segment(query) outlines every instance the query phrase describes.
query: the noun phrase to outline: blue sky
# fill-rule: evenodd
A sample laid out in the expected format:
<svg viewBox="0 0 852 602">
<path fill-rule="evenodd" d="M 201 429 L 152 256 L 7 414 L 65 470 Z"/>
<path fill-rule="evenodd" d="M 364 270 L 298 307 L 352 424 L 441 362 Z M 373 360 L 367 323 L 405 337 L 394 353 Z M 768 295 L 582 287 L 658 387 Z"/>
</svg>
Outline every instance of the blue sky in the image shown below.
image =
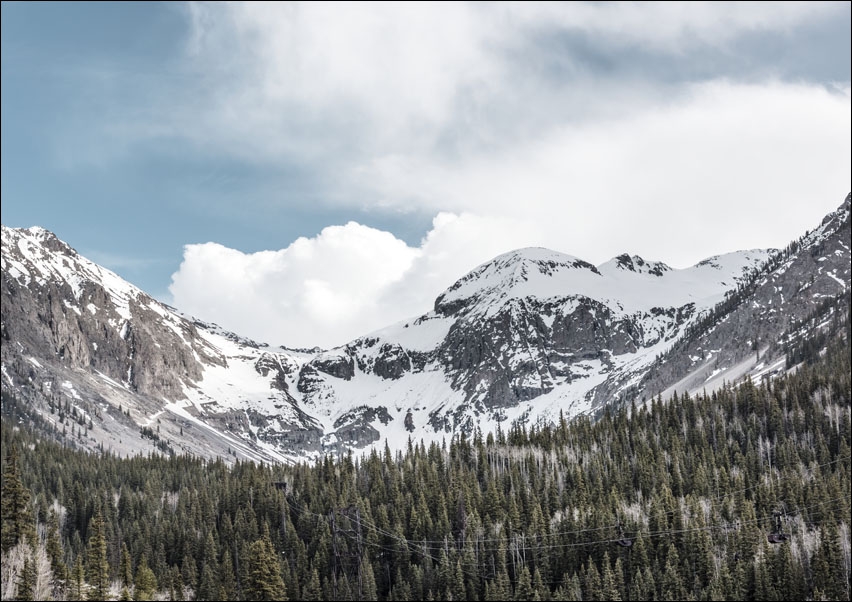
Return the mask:
<svg viewBox="0 0 852 602">
<path fill-rule="evenodd" d="M 322 4 L 2 3 L 2 222 L 9 227 L 46 226 L 87 256 L 179 308 L 261 340 L 292 345 L 330 345 L 429 309 L 436 295 L 464 272 L 499 253 L 523 246 L 544 246 L 599 263 L 625 251 L 683 268 L 717 252 L 785 244 L 838 205 L 850 189 L 850 3 L 554 4 L 326 5 Z"/>
</svg>

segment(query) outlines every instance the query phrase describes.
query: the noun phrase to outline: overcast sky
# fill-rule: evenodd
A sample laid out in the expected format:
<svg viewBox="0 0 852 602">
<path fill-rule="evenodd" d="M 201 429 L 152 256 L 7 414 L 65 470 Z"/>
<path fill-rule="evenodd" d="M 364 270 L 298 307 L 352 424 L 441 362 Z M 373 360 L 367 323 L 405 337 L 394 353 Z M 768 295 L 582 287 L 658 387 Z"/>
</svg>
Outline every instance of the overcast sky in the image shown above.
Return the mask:
<svg viewBox="0 0 852 602">
<path fill-rule="evenodd" d="M 850 189 L 850 3 L 789 3 L 347 4 L 2 3 L 2 222 L 8 226 L 43 225 L 84 254 L 177 308 L 259 340 L 291 346 L 330 346 L 430 309 L 437 295 L 470 269 L 500 253 L 524 246 L 544 246 L 599 264 L 624 251 L 684 268 L 712 255 L 739 249 L 783 246 L 840 204 Z"/>
</svg>

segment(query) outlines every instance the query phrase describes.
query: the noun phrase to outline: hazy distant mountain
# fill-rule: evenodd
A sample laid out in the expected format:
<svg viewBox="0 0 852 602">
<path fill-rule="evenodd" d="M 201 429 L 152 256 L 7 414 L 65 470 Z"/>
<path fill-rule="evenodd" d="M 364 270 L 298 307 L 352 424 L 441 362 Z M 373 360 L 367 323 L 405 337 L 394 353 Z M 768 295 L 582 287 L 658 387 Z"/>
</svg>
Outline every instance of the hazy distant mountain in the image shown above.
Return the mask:
<svg viewBox="0 0 852 602">
<path fill-rule="evenodd" d="M 29 421 L 45 433 L 87 447 L 132 454 L 153 449 L 278 460 L 380 443 L 401 449 L 410 438 L 433 440 L 478 429 L 489 431 L 517 420 L 533 423 L 595 412 L 609 403 L 640 402 L 668 388 L 692 391 L 751 375 L 758 376 L 785 369 L 783 333 L 788 333 L 823 303 L 848 293 L 850 285 L 850 197 L 817 228 L 783 250 L 740 251 L 710 258 L 682 271 L 625 253 L 597 267 L 571 256 L 536 248 L 508 252 L 470 271 L 436 299 L 431 313 L 387 327 L 326 352 L 267 347 L 179 313 L 76 253 L 73 249 L 42 228 L 2 229 L 2 367 L 4 417 Z"/>
</svg>

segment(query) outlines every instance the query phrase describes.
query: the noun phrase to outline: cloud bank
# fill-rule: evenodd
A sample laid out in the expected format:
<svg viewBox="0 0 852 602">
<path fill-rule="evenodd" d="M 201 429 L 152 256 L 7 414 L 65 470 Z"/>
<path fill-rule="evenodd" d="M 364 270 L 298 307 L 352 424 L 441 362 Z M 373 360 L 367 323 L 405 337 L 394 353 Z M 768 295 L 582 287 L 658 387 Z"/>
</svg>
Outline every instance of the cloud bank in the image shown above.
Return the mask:
<svg viewBox="0 0 852 602">
<path fill-rule="evenodd" d="M 386 4 L 190 4 L 185 69 L 202 74 L 188 99 L 182 91 L 152 104 L 153 122 L 123 125 L 126 135 L 165 137 L 253 164 L 296 166 L 320 185 L 325 204 L 382 213 L 428 215 L 433 225 L 418 244 L 406 243 L 391 233 L 352 222 L 325 228 L 314 238 L 300 238 L 283 249 L 247 254 L 212 243 L 188 246 L 169 290 L 179 308 L 263 341 L 294 346 L 332 345 L 428 310 L 436 296 L 466 271 L 502 252 L 522 246 L 546 246 L 599 264 L 624 251 L 683 268 L 711 255 L 736 249 L 784 245 L 840 203 L 850 187 L 850 92 L 848 75 L 833 82 L 807 79 L 815 67 L 791 51 L 784 60 L 765 55 L 756 41 L 767 35 L 780 44 L 805 43 L 808 26 L 849 17 L 846 3 L 614 4 Z"/>
</svg>

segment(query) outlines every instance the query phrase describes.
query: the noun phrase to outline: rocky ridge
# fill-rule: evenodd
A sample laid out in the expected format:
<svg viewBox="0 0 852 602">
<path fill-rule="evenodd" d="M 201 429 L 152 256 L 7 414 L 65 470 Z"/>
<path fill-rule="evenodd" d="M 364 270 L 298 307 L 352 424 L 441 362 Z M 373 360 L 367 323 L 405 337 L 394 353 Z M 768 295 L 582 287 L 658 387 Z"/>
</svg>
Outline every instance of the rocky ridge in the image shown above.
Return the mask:
<svg viewBox="0 0 852 602">
<path fill-rule="evenodd" d="M 470 271 L 436 299 L 432 312 L 364 336 L 333 350 L 295 350 L 256 343 L 168 307 L 86 259 L 46 230 L 2 228 L 2 376 L 4 388 L 3 414 L 39 422 L 51 435 L 81 446 L 135 454 L 155 446 L 164 451 L 281 461 L 387 443 L 399 449 L 411 438 L 434 440 L 479 429 L 489 431 L 515 420 L 531 423 L 597 412 L 610 403 L 641 401 L 665 391 L 710 387 L 748 375 L 761 376 L 782 368 L 784 348 L 779 338 L 823 300 L 848 293 L 850 280 L 849 197 L 814 230 L 780 251 L 742 251 L 714 257 L 682 270 L 624 253 L 599 266 L 547 249 L 522 249 L 506 253 Z"/>
</svg>

